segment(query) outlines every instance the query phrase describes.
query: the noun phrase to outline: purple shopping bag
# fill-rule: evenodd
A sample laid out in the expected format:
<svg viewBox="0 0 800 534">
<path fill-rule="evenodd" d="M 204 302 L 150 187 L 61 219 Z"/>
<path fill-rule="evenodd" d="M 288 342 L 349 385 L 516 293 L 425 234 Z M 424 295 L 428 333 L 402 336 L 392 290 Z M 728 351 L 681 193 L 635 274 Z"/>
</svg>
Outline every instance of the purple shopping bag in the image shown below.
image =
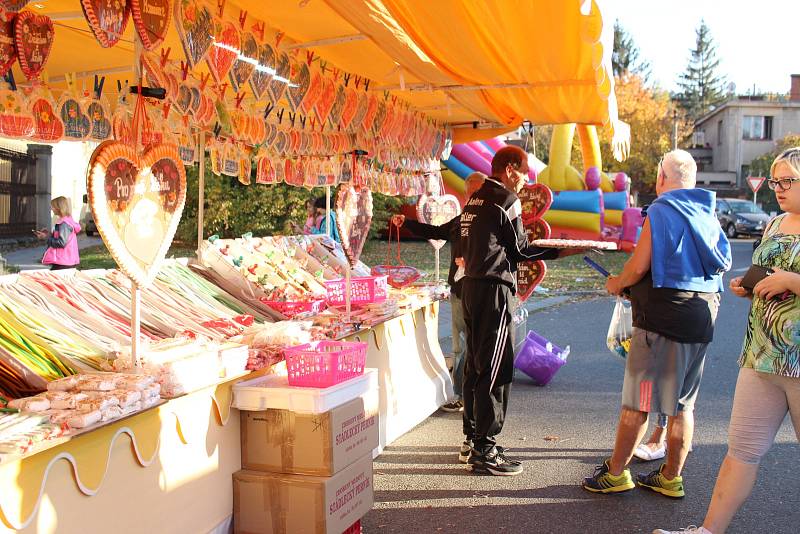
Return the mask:
<svg viewBox="0 0 800 534">
<path fill-rule="evenodd" d="M 515 361 L 514 366 L 530 377 L 536 385 L 543 386 L 549 383 L 558 370 L 566 363 L 566 359 L 570 348 L 563 350 L 535 332 L 529 330 Z"/>
</svg>

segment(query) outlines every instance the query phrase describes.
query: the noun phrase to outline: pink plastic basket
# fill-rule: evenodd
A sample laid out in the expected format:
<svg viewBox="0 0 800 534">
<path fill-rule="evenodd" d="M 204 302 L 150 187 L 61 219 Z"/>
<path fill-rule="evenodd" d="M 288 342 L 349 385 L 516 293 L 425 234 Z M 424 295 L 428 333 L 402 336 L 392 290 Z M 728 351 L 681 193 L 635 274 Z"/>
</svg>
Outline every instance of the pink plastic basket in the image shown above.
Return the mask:
<svg viewBox="0 0 800 534">
<path fill-rule="evenodd" d="M 273 301 L 262 298 L 261 302 L 266 305 L 289 318 L 292 318 L 298 315 L 308 313 L 316 314 L 322 311 L 326 308 L 326 303 L 324 299 L 318 299 L 307 301 Z"/>
<path fill-rule="evenodd" d="M 326 388 L 363 374 L 366 360 L 367 343 L 322 340 L 318 342 L 301 345 L 285 349 L 285 353 L 289 385 L 303 387 Z"/>
<path fill-rule="evenodd" d="M 369 276 L 365 277 L 357 277 L 351 278 L 351 304 L 366 304 L 370 303 L 381 302 L 386 299 L 388 292 L 387 276 Z M 341 279 L 325 281 L 327 292 L 327 301 L 330 306 L 341 306 L 345 305 L 346 279 Z"/>
</svg>

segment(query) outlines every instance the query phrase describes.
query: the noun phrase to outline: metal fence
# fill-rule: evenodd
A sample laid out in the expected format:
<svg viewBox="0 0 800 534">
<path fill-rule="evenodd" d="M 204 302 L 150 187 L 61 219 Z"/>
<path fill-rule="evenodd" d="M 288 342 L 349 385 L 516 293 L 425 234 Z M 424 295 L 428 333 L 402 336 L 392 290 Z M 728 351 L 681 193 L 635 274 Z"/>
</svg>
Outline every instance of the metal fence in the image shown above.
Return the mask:
<svg viewBox="0 0 800 534">
<path fill-rule="evenodd" d="M 35 164 L 36 158 L 23 152 L 19 152 L 0 147 L 0 237 L 28 235 L 36 228 L 36 183 Z"/>
</svg>

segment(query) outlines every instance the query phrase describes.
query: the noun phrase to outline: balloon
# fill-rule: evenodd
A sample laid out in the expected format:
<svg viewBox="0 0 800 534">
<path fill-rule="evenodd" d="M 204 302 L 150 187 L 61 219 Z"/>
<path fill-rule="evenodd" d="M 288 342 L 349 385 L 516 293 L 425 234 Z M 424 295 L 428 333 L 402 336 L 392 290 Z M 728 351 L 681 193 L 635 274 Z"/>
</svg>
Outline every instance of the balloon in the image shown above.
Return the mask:
<svg viewBox="0 0 800 534">
<path fill-rule="evenodd" d="M 618 172 L 615 176 L 614 181 L 615 191 L 625 191 L 628 183 L 628 179 L 627 175 L 623 172 Z"/>
<path fill-rule="evenodd" d="M 600 185 L 600 173 L 599 169 L 595 166 L 591 166 L 586 170 L 585 181 L 586 186 L 588 190 L 593 190 L 597 189 Z"/>
</svg>

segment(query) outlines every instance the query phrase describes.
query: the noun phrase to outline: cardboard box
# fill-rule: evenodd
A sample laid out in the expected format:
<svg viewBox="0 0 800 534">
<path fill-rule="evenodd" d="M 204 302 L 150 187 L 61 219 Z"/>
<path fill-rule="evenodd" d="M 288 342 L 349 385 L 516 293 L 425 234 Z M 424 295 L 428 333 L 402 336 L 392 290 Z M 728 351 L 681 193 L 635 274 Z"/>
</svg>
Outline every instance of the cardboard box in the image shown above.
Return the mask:
<svg viewBox="0 0 800 534">
<path fill-rule="evenodd" d="M 306 414 L 283 410 L 269 410 L 257 412 L 241 411 L 242 459 L 242 469 L 261 471 L 329 476 L 338 472 L 373 450 L 379 445 L 378 400 L 377 390 L 373 390 L 360 397 L 322 414 Z"/>
<path fill-rule="evenodd" d="M 234 514 L 234 533 L 241 534 L 341 534 L 368 512 L 373 504 L 373 485 L 372 456 L 371 452 L 331 477 L 323 477 L 242 470 L 233 474 Z"/>
</svg>

